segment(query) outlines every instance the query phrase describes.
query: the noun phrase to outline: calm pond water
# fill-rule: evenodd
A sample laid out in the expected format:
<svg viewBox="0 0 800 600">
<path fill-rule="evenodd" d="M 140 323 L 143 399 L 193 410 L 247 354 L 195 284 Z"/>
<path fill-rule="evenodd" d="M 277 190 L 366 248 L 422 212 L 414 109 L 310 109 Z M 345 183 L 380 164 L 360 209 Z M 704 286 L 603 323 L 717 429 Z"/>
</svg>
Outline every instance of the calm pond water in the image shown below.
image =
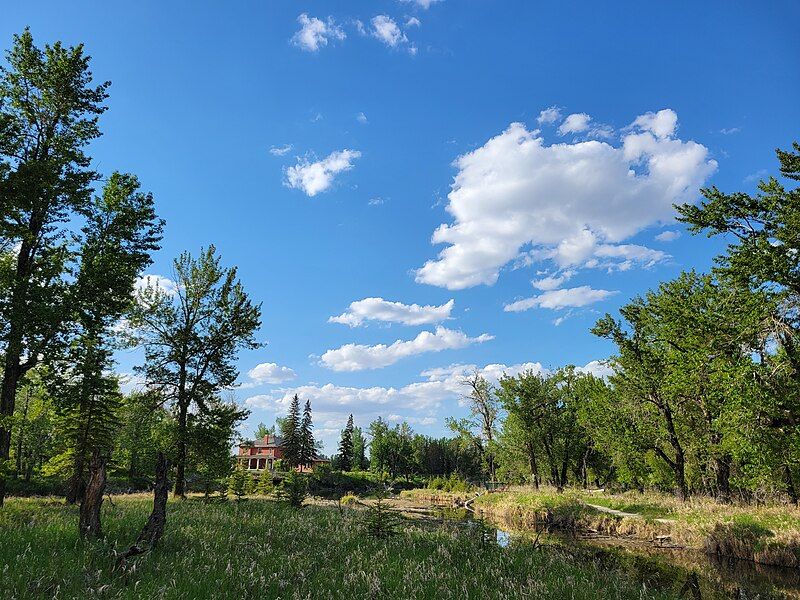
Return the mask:
<svg viewBox="0 0 800 600">
<path fill-rule="evenodd" d="M 762 565 L 747 561 L 728 559 L 694 550 L 681 548 L 660 547 L 647 542 L 615 537 L 583 534 L 519 532 L 507 531 L 503 526 L 478 517 L 469 510 L 431 507 L 431 514 L 445 520 L 458 522 L 462 526 L 481 533 L 488 542 L 504 547 L 516 544 L 540 544 L 566 550 L 572 555 L 581 557 L 602 567 L 622 569 L 649 586 L 684 591 L 684 597 L 708 599 L 727 598 L 751 599 L 780 598 L 800 598 L 800 570 Z"/>
</svg>

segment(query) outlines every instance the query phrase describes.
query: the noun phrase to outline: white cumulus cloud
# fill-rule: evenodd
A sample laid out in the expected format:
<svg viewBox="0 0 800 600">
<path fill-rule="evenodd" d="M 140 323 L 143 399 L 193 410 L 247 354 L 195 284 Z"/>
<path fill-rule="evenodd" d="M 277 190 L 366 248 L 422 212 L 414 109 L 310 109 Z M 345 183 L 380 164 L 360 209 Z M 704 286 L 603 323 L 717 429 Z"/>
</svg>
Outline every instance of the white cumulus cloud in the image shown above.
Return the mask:
<svg viewBox="0 0 800 600">
<path fill-rule="evenodd" d="M 146 274 L 137 278 L 134 285 L 135 291 L 140 291 L 150 287 L 158 288 L 168 295 L 172 296 L 178 293 L 178 286 L 176 282 L 164 276 L 153 274 Z"/>
<path fill-rule="evenodd" d="M 379 297 L 372 297 L 352 302 L 347 311 L 338 316 L 333 316 L 328 319 L 329 322 L 344 324 L 353 327 L 357 327 L 370 320 L 411 325 L 422 325 L 438 323 L 449 318 L 454 305 L 454 300 L 450 300 L 446 303 L 439 306 L 433 305 L 404 304 L 400 302 L 387 301 Z"/>
<path fill-rule="evenodd" d="M 539 307 L 554 310 L 559 310 L 565 308 L 578 308 L 601 301 L 617 293 L 616 291 L 597 289 L 585 285 L 580 287 L 550 290 L 539 295 L 514 302 L 504 306 L 505 312 L 519 312 Z"/>
<path fill-rule="evenodd" d="M 359 151 L 345 149 L 333 152 L 325 158 L 315 162 L 311 162 L 307 159 L 299 159 L 297 165 L 285 169 L 286 177 L 285 183 L 288 187 L 301 190 L 307 195 L 311 197 L 330 188 L 336 175 L 353 168 L 353 161 L 362 155 Z"/>
<path fill-rule="evenodd" d="M 436 3 L 444 0 L 400 0 L 406 3 L 411 3 L 425 10 L 426 10 Z"/>
<path fill-rule="evenodd" d="M 398 340 L 389 345 L 382 344 L 374 345 L 347 344 L 335 349 L 328 350 L 321 357 L 321 365 L 336 371 L 354 371 L 383 368 L 395 363 L 404 358 L 425 353 L 434 352 L 450 349 L 460 349 L 475 343 L 481 343 L 491 340 L 493 336 L 486 334 L 471 338 L 461 331 L 448 329 L 438 325 L 434 332 L 424 331 L 411 340 Z"/>
<path fill-rule="evenodd" d="M 591 121 L 591 117 L 587 114 L 583 113 L 574 113 L 569 115 L 568 115 L 559 127 L 558 130 L 561 135 L 565 135 L 569 133 L 577 133 L 585 131 L 589 129 L 589 122 Z"/>
<path fill-rule="evenodd" d="M 393 48 L 408 41 L 407 37 L 393 19 L 386 15 L 378 15 L 371 20 L 372 26 L 372 30 L 371 34 L 376 38 L 388 46 Z"/>
<path fill-rule="evenodd" d="M 544 291 L 553 290 L 558 288 L 570 279 L 571 279 L 575 272 L 571 270 L 567 270 L 557 275 L 548 276 L 535 280 L 531 282 L 534 288 Z"/>
<path fill-rule="evenodd" d="M 674 230 L 668 230 L 662 232 L 655 236 L 655 240 L 662 242 L 669 242 L 673 241 L 677 239 L 681 236 L 681 232 Z"/>
<path fill-rule="evenodd" d="M 529 131 L 523 123 L 512 123 L 505 131 L 455 161 L 457 172 L 445 207 L 454 222 L 440 225 L 433 234 L 431 243 L 447 245 L 434 260 L 429 260 L 415 273 L 418 282 L 454 289 L 495 284 L 502 267 L 513 261 L 555 260 L 559 266 L 583 264 L 601 247 L 617 245 L 642 230 L 673 216 L 675 203 L 696 201 L 698 190 L 718 166 L 703 145 L 675 138 L 672 118 L 662 112 L 637 118 L 622 138 L 621 146 L 596 140 L 547 145 L 538 131 Z M 613 252 L 605 247 L 601 252 L 607 255 Z"/>
<path fill-rule="evenodd" d="M 537 122 L 542 125 L 555 123 L 557 121 L 561 118 L 561 109 L 555 106 L 553 106 L 548 108 L 541 111 L 537 119 Z"/>
<path fill-rule="evenodd" d="M 601 361 L 595 360 L 586 364 L 585 366 L 576 368 L 576 372 L 590 374 L 598 378 L 605 379 L 614 374 L 614 370 L 607 361 Z"/>
<path fill-rule="evenodd" d="M 260 363 L 248 371 L 249 382 L 245 383 L 240 387 L 253 387 L 264 384 L 278 384 L 290 381 L 296 378 L 296 374 L 293 369 L 273 363 Z"/>
<path fill-rule="evenodd" d="M 305 13 L 298 16 L 297 20 L 301 27 L 291 38 L 291 42 L 295 45 L 306 51 L 315 52 L 328 44 L 329 39 L 338 40 L 344 40 L 346 35 L 342 28 L 337 25 L 331 16 L 324 21 L 315 17 L 310 17 Z"/>
</svg>

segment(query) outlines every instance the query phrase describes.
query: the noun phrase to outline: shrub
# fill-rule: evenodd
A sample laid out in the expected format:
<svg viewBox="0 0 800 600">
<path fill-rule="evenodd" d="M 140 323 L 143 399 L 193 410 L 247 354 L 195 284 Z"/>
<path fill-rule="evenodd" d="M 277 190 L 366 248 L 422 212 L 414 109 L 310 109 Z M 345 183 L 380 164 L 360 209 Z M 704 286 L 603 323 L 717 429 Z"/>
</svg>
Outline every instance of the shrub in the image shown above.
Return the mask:
<svg viewBox="0 0 800 600">
<path fill-rule="evenodd" d="M 376 500 L 371 504 L 367 505 L 366 527 L 369 535 L 376 538 L 385 538 L 397 533 L 397 529 L 400 520 L 398 516 L 385 500 L 387 495 L 382 491 L 376 494 Z"/>
<path fill-rule="evenodd" d="M 301 507 L 307 494 L 307 481 L 306 477 L 293 470 L 287 473 L 278 489 L 277 496 L 285 501 L 291 506 L 297 508 Z"/>
<path fill-rule="evenodd" d="M 238 500 L 252 491 L 253 480 L 251 475 L 239 467 L 228 477 L 228 491 L 236 496 Z"/>
<path fill-rule="evenodd" d="M 255 493 L 259 495 L 264 496 L 272 494 L 274 490 L 274 486 L 272 476 L 270 472 L 264 472 L 260 477 L 255 488 Z"/>
<path fill-rule="evenodd" d="M 360 498 L 354 494 L 348 493 L 343 496 L 340 500 L 341 504 L 345 506 L 358 503 Z"/>
</svg>

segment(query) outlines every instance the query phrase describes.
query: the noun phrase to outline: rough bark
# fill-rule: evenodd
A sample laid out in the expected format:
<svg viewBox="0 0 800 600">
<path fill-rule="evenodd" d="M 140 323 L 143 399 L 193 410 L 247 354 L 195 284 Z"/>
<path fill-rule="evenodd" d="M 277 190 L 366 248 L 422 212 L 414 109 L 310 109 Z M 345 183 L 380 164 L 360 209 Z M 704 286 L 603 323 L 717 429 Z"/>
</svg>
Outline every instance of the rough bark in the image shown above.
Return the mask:
<svg viewBox="0 0 800 600">
<path fill-rule="evenodd" d="M 786 488 L 787 493 L 792 503 L 797 506 L 799 501 L 798 494 L 794 481 L 790 467 L 787 463 L 783 465 L 784 476 Z"/>
<path fill-rule="evenodd" d="M 537 491 L 540 486 L 539 476 L 535 450 L 533 444 L 529 442 L 527 445 L 527 448 L 531 473 L 533 480 L 534 487 Z"/>
<path fill-rule="evenodd" d="M 80 509 L 79 530 L 81 537 L 100 537 L 102 533 L 100 513 L 106 486 L 106 459 L 95 452 L 89 463 L 89 479 Z"/>
<path fill-rule="evenodd" d="M 66 502 L 71 505 L 84 500 L 87 484 L 84 475 L 84 463 L 82 455 L 79 449 L 76 455 L 73 468 L 74 470 L 68 481 L 68 486 L 65 498 Z"/>
<path fill-rule="evenodd" d="M 715 459 L 717 497 L 717 501 L 721 503 L 726 503 L 730 502 L 730 483 L 731 461 L 729 455 L 723 455 Z"/>
<path fill-rule="evenodd" d="M 179 405 L 178 440 L 178 444 L 176 462 L 176 473 L 174 493 L 174 497 L 185 498 L 185 473 L 187 453 L 187 445 L 186 440 L 188 407 L 182 403 Z"/>
<path fill-rule="evenodd" d="M 154 489 L 154 496 L 153 509 L 147 522 L 134 543 L 127 551 L 121 554 L 117 562 L 118 566 L 129 557 L 145 553 L 156 545 L 164 531 L 166 523 L 166 508 L 169 490 L 168 475 L 169 466 L 162 452 L 158 452 L 156 467 L 156 479 Z"/>
</svg>

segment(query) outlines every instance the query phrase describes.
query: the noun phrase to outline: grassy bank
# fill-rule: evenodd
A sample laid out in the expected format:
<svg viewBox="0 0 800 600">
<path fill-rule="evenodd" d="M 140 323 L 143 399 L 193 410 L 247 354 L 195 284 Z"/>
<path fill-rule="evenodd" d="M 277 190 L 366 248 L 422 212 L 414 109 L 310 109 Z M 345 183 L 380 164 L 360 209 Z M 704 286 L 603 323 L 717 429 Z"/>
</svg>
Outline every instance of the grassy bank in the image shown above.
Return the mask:
<svg viewBox="0 0 800 600">
<path fill-rule="evenodd" d="M 764 564 L 791 567 L 800 566 L 800 511 L 797 507 L 783 505 L 765 506 L 725 505 L 706 498 L 695 498 L 683 503 L 663 494 L 630 492 L 622 494 L 590 493 L 582 490 L 571 490 L 559 495 L 552 489 L 533 490 L 525 488 L 516 488 L 508 491 L 482 495 L 471 503 L 476 512 L 494 521 L 516 529 L 547 528 L 573 530 L 591 530 L 612 535 L 632 536 L 641 539 L 668 539 L 669 543 Z M 455 494 L 430 490 L 412 490 L 403 493 L 404 497 L 443 503 L 461 502 L 475 494 Z M 630 516 L 610 514 L 589 504 L 636 515 Z"/>
<path fill-rule="evenodd" d="M 584 562 L 549 548 L 534 551 L 524 546 L 502 549 L 482 542 L 479 536 L 456 526 L 431 529 L 407 521 L 399 535 L 382 541 L 365 536 L 364 512 L 309 506 L 297 511 L 269 500 L 257 499 L 208 504 L 195 499 L 170 503 L 167 533 L 154 553 L 139 558 L 124 572 L 112 572 L 115 554 L 130 544 L 149 513 L 149 498 L 143 495 L 115 498 L 115 507 L 104 502 L 103 517 L 106 539 L 86 545 L 77 538 L 77 509 L 42 499 L 11 499 L 0 512 L 0 597 L 5 599 L 42 598 L 297 598 L 460 598 L 668 598 L 673 592 L 646 590 L 634 577 L 615 569 Z"/>
</svg>

